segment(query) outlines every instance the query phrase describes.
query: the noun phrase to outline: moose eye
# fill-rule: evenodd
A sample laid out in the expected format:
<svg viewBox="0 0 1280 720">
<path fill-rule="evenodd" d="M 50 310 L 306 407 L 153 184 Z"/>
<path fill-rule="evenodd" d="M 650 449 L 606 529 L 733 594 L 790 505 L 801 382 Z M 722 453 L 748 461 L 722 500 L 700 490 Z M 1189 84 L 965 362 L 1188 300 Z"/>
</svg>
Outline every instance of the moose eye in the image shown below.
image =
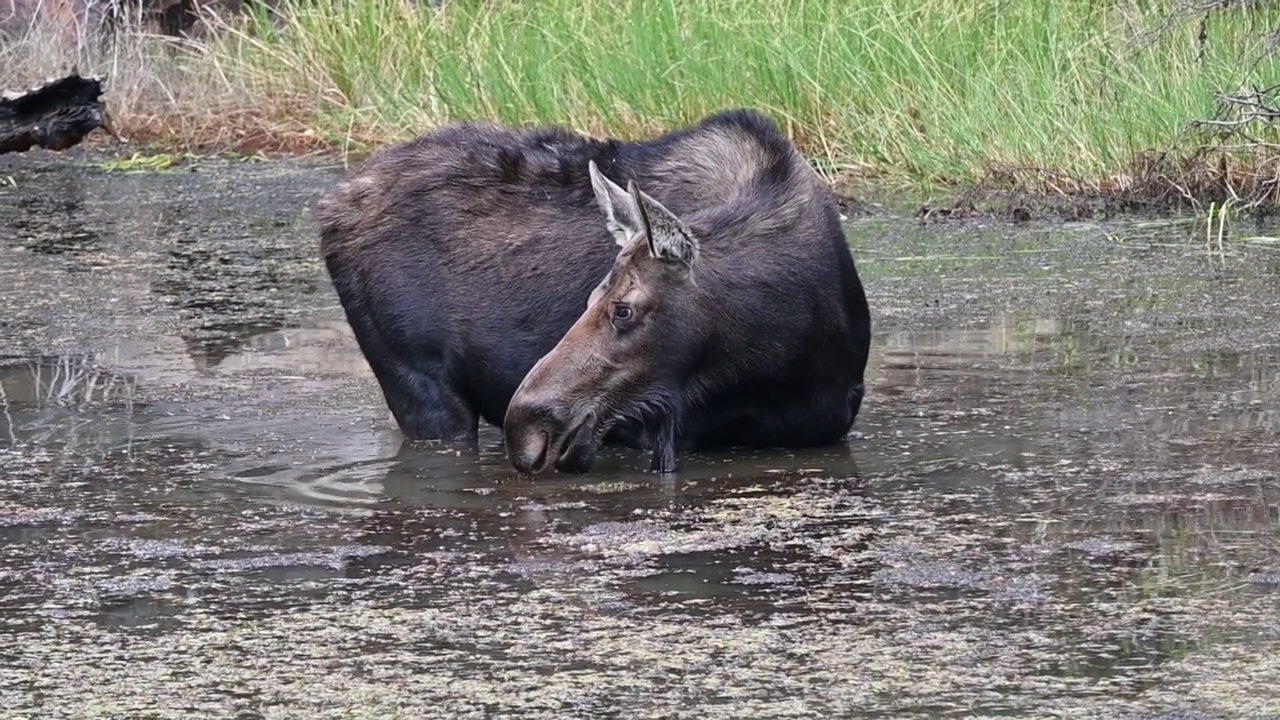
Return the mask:
<svg viewBox="0 0 1280 720">
<path fill-rule="evenodd" d="M 633 310 L 629 305 L 621 304 L 617 304 L 613 306 L 613 313 L 612 317 L 614 321 L 621 322 L 629 321 L 633 316 Z"/>
</svg>

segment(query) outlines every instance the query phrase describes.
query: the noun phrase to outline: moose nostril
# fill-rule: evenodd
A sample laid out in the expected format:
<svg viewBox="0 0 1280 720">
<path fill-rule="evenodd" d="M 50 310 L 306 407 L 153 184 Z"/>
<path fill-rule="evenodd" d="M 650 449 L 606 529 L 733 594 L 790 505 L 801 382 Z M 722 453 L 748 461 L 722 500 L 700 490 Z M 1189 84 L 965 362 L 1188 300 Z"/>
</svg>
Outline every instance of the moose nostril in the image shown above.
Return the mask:
<svg viewBox="0 0 1280 720">
<path fill-rule="evenodd" d="M 513 448 L 512 455 L 517 471 L 535 474 L 541 472 L 547 466 L 550 443 L 549 435 L 542 431 L 536 431 L 526 436 L 517 447 Z"/>
<path fill-rule="evenodd" d="M 550 438 L 548 434 L 544 432 L 537 432 L 535 436 L 533 448 L 534 448 L 535 459 L 531 464 L 531 469 L 535 472 L 540 472 L 546 467 L 548 460 L 548 453 L 550 446 Z"/>
</svg>

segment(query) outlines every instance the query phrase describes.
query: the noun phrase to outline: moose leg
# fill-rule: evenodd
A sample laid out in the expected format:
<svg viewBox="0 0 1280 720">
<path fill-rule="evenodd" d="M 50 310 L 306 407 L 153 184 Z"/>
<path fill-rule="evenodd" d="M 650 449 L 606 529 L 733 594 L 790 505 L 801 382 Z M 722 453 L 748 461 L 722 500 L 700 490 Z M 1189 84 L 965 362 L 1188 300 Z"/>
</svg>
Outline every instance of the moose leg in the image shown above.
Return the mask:
<svg viewBox="0 0 1280 720">
<path fill-rule="evenodd" d="M 406 331 L 403 323 L 386 318 L 386 310 L 407 302 L 396 296 L 370 297 L 367 287 L 381 287 L 368 282 L 355 270 L 332 257 L 326 257 L 326 264 L 358 346 L 381 388 L 386 403 L 402 433 L 408 440 L 436 440 L 472 445 L 478 442 L 478 411 L 459 391 L 441 342 L 432 342 L 430 316 L 415 314 L 415 332 Z"/>
<path fill-rule="evenodd" d="M 414 356 L 411 352 L 397 352 L 390 350 L 379 328 L 354 307 L 346 313 L 359 346 L 381 389 L 386 403 L 402 433 L 408 440 L 441 440 L 471 445 L 478 442 L 478 412 L 459 393 L 443 358 Z"/>
<path fill-rule="evenodd" d="M 456 392 L 444 368 L 424 369 L 396 361 L 371 363 L 389 408 L 403 434 L 410 440 L 439 440 L 468 445 L 478 443 L 478 414 Z"/>
</svg>

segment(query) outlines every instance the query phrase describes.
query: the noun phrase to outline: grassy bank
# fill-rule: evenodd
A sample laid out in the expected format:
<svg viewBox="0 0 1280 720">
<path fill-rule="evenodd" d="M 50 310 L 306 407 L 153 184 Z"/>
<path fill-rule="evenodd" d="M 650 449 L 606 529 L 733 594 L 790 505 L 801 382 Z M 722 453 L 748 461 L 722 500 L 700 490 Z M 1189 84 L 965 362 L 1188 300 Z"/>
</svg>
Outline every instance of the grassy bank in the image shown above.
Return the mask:
<svg viewBox="0 0 1280 720">
<path fill-rule="evenodd" d="M 587 131 L 632 137 L 662 130 L 724 106 L 755 105 L 779 119 L 810 154 L 856 190 L 866 182 L 921 188 L 1037 190 L 1077 196 L 1102 193 L 1135 200 L 1185 198 L 1206 202 L 1232 197 L 1275 204 L 1280 134 L 1262 120 L 1237 127 L 1196 125 L 1230 110 L 1249 112 L 1246 102 L 1224 103 L 1215 96 L 1280 83 L 1280 62 L 1269 52 L 1280 27 L 1280 2 L 1239 2 L 1208 10 L 1190 10 L 1178 0 L 969 1 L 850 0 L 614 0 L 447 0 L 443 11 L 398 0 L 316 0 L 285 9 L 276 19 L 261 13 L 221 28 L 189 53 L 164 52 L 155 41 L 135 40 L 111 68 L 118 119 L 126 129 L 188 147 L 227 144 L 357 150 L 407 137 L 452 119 L 483 117 L 514 123 L 563 123 Z M 81 66 L 101 67 L 107 57 L 82 59 Z"/>
</svg>

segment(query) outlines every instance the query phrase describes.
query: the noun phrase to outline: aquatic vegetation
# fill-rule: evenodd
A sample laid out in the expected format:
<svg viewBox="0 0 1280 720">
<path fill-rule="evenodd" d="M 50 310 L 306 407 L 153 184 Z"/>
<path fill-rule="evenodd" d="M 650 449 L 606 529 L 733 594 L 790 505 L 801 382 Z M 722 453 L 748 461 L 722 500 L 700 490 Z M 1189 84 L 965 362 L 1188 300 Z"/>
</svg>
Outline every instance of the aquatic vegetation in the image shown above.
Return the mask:
<svg viewBox="0 0 1280 720">
<path fill-rule="evenodd" d="M 25 157 L 19 186 L 0 195 L 0 215 L 15 233 L 0 240 L 0 588 L 0 629 L 6 636 L 2 717 L 593 718 L 628 712 L 647 717 L 1035 717 L 1272 717 L 1280 706 L 1278 477 L 1280 297 L 1272 248 L 1228 240 L 1225 258 L 1205 258 L 1199 221 L 926 225 L 902 218 L 859 219 L 848 227 L 878 309 L 869 407 L 849 444 L 801 452 L 737 451 L 691 456 L 675 481 L 656 479 L 629 453 L 605 453 L 595 472 L 522 481 L 511 470 L 498 432 L 483 435 L 478 453 L 402 442 L 332 293 L 302 214 L 332 182 L 336 168 L 305 162 L 250 163 L 208 157 L 197 172 L 109 173 L 50 154 Z"/>
<path fill-rule="evenodd" d="M 99 166 L 105 171 L 153 171 L 169 169 L 183 160 L 183 156 L 167 153 L 149 154 L 135 152 L 130 157 L 113 159 L 102 162 Z"/>
</svg>

